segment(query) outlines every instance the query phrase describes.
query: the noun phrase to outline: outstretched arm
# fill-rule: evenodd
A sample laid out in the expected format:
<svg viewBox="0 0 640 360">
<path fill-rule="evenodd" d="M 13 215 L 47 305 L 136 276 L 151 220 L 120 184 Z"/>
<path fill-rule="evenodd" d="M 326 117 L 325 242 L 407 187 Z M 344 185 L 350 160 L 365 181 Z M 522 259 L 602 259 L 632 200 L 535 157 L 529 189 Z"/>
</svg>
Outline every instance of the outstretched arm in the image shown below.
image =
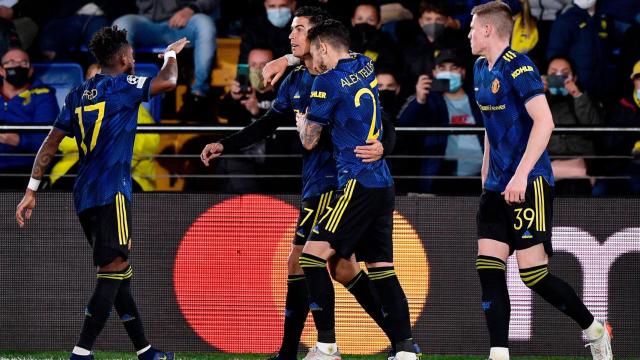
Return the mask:
<svg viewBox="0 0 640 360">
<path fill-rule="evenodd" d="M 35 193 L 57 150 L 60 143 L 66 135 L 64 132 L 54 127 L 45 139 L 38 152 L 32 169 L 31 178 L 29 185 L 22 200 L 17 207 L 16 212 L 16 220 L 20 227 L 25 227 L 26 220 L 30 219 L 32 211 L 35 206 Z"/>
<path fill-rule="evenodd" d="M 178 71 L 176 56 L 189 42 L 186 38 L 182 38 L 168 46 L 163 54 L 157 55 L 160 57 L 164 57 L 165 61 L 157 76 L 152 81 L 150 88 L 150 95 L 152 96 L 175 89 L 176 85 L 177 85 Z"/>
</svg>

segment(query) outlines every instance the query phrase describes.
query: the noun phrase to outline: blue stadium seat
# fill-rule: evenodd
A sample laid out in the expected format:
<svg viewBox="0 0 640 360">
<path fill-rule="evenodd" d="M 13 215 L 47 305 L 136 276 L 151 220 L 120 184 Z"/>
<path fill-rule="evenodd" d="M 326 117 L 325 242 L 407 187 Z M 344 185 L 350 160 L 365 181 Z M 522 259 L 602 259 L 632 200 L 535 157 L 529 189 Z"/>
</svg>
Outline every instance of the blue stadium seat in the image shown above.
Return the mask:
<svg viewBox="0 0 640 360">
<path fill-rule="evenodd" d="M 161 114 L 161 95 L 157 95 L 153 97 L 149 101 L 142 104 L 150 113 L 155 122 L 159 122 Z M 152 63 L 136 63 L 134 69 L 136 75 L 141 76 L 151 77 L 155 77 L 159 71 L 159 67 Z"/>
<path fill-rule="evenodd" d="M 83 82 L 84 78 L 82 68 L 77 63 L 34 63 L 33 66 L 35 79 L 40 81 L 56 90 L 56 96 L 59 107 L 62 108 L 65 99 L 70 90 Z"/>
</svg>

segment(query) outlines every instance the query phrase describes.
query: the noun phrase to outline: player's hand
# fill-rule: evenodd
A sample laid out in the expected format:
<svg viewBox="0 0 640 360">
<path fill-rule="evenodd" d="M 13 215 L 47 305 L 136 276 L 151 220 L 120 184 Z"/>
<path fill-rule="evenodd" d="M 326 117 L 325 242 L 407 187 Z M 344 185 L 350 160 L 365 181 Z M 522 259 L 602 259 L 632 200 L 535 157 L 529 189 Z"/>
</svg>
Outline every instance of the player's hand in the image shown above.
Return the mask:
<svg viewBox="0 0 640 360">
<path fill-rule="evenodd" d="M 564 81 L 564 86 L 572 97 L 578 97 L 582 95 L 582 93 L 577 86 L 576 82 L 577 78 L 578 77 L 569 77 Z"/>
<path fill-rule="evenodd" d="M 416 101 L 421 104 L 425 104 L 430 91 L 432 81 L 428 75 L 421 75 L 418 79 L 416 86 Z"/>
<path fill-rule="evenodd" d="M 370 139 L 366 141 L 367 145 L 356 146 L 354 151 L 357 158 L 361 158 L 363 163 L 368 163 L 376 161 L 382 158 L 383 153 L 384 149 L 381 142 L 375 139 Z"/>
<path fill-rule="evenodd" d="M 501 194 L 503 195 L 505 200 L 509 205 L 523 203 L 525 200 L 525 195 L 527 184 L 527 176 L 522 176 L 515 174 L 511 179 L 507 185 L 505 189 Z"/>
<path fill-rule="evenodd" d="M 27 219 L 28 221 L 31 218 L 32 212 L 36 205 L 35 192 L 29 189 L 27 189 L 23 198 L 17 207 L 16 212 L 16 220 L 20 228 L 24 227 Z"/>
<path fill-rule="evenodd" d="M 255 91 L 253 88 L 249 88 L 249 93 L 247 93 L 247 98 L 241 101 L 240 100 L 240 104 L 244 106 L 248 112 L 249 111 L 255 118 L 259 113 L 260 109 L 258 103 L 258 102 Z"/>
<path fill-rule="evenodd" d="M 204 148 L 201 154 L 201 160 L 204 164 L 205 166 L 209 166 L 209 161 L 221 155 L 224 149 L 224 146 L 220 143 L 208 143 Z"/>
<path fill-rule="evenodd" d="M 0 144 L 6 144 L 12 146 L 18 146 L 20 142 L 20 137 L 18 133 L 3 133 L 1 134 L 0 135 Z"/>
<path fill-rule="evenodd" d="M 297 114 L 296 112 L 296 127 L 298 132 L 300 133 L 305 125 L 306 121 L 306 113 L 302 113 L 298 112 Z"/>
<path fill-rule="evenodd" d="M 194 14 L 194 10 L 188 7 L 186 7 L 176 12 L 169 20 L 168 24 L 170 28 L 184 28 Z"/>
<path fill-rule="evenodd" d="M 265 87 L 270 84 L 275 85 L 278 81 L 284 74 L 288 66 L 288 63 L 285 57 L 281 57 L 267 63 L 264 67 L 262 71 L 263 78 L 263 82 Z"/>
<path fill-rule="evenodd" d="M 164 52 L 173 51 L 172 50 L 176 52 L 176 54 L 180 53 L 185 46 L 191 42 L 185 37 L 182 38 L 173 43 L 168 46 L 167 47 Z M 163 54 L 159 54 L 158 57 L 161 58 L 164 56 L 164 53 Z"/>
</svg>

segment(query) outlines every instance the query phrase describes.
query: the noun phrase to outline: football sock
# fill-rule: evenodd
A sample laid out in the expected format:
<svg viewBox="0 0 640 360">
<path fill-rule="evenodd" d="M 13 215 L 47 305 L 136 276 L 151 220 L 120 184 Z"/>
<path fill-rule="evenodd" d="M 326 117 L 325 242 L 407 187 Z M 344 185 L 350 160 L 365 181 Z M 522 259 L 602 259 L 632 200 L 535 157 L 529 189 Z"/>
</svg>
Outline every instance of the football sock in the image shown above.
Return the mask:
<svg viewBox="0 0 640 360">
<path fill-rule="evenodd" d="M 393 347 L 395 346 L 389 327 L 387 319 L 384 315 L 381 302 L 374 290 L 368 275 L 363 269 L 358 274 L 345 285 L 346 289 L 350 292 L 361 306 L 384 332 L 389 339 Z"/>
<path fill-rule="evenodd" d="M 491 347 L 508 348 L 508 335 L 510 312 L 510 303 L 506 280 L 506 263 L 498 258 L 488 256 L 478 255 L 476 262 L 476 268 L 480 280 L 482 291 L 482 304 L 490 337 L 490 343 Z"/>
<path fill-rule="evenodd" d="M 559 278 L 551 274 L 548 270 L 547 265 L 542 265 L 520 270 L 520 276 L 525 285 L 531 289 L 556 308 L 578 323 L 583 330 L 588 328 L 593 323 L 594 318 L 571 286 Z"/>
<path fill-rule="evenodd" d="M 395 340 L 395 350 L 398 352 L 414 352 L 408 304 L 405 294 L 398 280 L 393 266 L 389 267 L 369 268 L 369 277 L 381 301 L 382 307 L 387 314 L 391 338 Z"/>
<path fill-rule="evenodd" d="M 594 319 L 593 323 L 588 327 L 589 328 L 584 329 L 584 333 L 588 340 L 595 340 L 599 339 L 603 336 L 605 329 L 602 323 Z"/>
<path fill-rule="evenodd" d="M 98 272 L 96 286 L 87 306 L 85 310 L 85 317 L 79 339 L 76 346 L 87 350 L 91 350 L 97 337 L 102 330 L 109 316 L 126 271 L 127 269 L 120 272 Z"/>
<path fill-rule="evenodd" d="M 284 333 L 280 349 L 278 353 L 283 358 L 295 358 L 298 349 L 299 343 L 309 310 L 309 303 L 307 287 L 305 279 L 305 275 L 289 275 L 287 282 L 287 292 L 285 308 Z"/>
<path fill-rule="evenodd" d="M 125 278 L 123 279 L 119 290 L 114 302 L 114 305 L 127 332 L 137 352 L 150 345 L 146 338 L 142 322 L 135 302 L 131 292 L 131 286 L 132 270 L 130 265 L 126 272 Z"/>
<path fill-rule="evenodd" d="M 306 282 L 309 295 L 309 307 L 312 313 L 318 334 L 318 342 L 330 344 L 335 343 L 335 297 L 333 285 L 329 274 L 326 267 L 326 261 L 320 258 L 306 253 L 302 253 L 299 259 L 300 264 L 307 280 Z"/>
</svg>

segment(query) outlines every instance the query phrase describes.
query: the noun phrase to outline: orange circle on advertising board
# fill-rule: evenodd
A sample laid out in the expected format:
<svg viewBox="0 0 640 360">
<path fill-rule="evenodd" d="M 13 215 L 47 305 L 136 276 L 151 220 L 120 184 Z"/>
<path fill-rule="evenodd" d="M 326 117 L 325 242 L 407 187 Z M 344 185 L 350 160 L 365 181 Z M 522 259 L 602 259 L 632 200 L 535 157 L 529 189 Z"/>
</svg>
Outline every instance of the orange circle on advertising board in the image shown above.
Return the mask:
<svg viewBox="0 0 640 360">
<path fill-rule="evenodd" d="M 174 287 L 179 308 L 188 323 L 197 335 L 210 345 L 222 351 L 238 353 L 269 353 L 277 350 L 283 335 L 284 306 L 286 297 L 287 259 L 299 209 L 276 198 L 263 195 L 244 195 L 228 199 L 215 205 L 199 216 L 186 232 L 178 248 L 174 266 Z M 421 313 L 427 297 L 429 274 L 427 259 L 418 235 L 405 218 L 396 212 L 394 216 L 394 251 L 396 271 L 409 301 L 412 325 Z M 344 353 L 377 353 L 389 345 L 382 332 L 341 285 L 336 283 L 336 327 L 338 343 Z M 314 345 L 313 322 L 308 320 L 302 340 L 307 345 Z M 366 345 L 361 341 L 366 336 Z"/>
</svg>

